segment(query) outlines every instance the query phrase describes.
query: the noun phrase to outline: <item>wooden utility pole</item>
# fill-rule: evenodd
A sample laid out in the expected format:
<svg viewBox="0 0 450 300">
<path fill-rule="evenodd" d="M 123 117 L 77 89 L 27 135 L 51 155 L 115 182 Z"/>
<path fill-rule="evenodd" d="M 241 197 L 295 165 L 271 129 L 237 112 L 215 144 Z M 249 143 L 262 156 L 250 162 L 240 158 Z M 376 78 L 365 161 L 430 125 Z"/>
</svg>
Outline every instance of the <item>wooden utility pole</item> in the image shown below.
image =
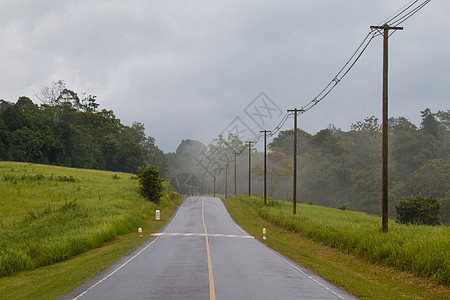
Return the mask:
<svg viewBox="0 0 450 300">
<path fill-rule="evenodd" d="M 227 181 L 228 165 L 230 164 L 226 163 L 225 167 L 226 167 L 225 186 L 225 196 L 226 200 L 228 198 L 227 187 Z"/>
<path fill-rule="evenodd" d="M 266 153 L 267 147 L 267 133 L 272 132 L 270 131 L 265 130 L 260 132 L 264 133 L 264 202 L 265 206 L 267 202 L 267 171 L 267 157 Z"/>
<path fill-rule="evenodd" d="M 248 193 L 250 197 L 251 195 L 251 149 L 252 141 L 247 141 L 249 148 L 249 165 L 248 170 L 249 174 L 248 181 Z"/>
<path fill-rule="evenodd" d="M 234 194 L 237 195 L 237 157 L 238 153 L 237 152 L 233 152 L 234 158 Z"/>
<path fill-rule="evenodd" d="M 388 46 L 389 30 L 403 30 L 403 27 L 390 27 L 387 23 L 382 26 L 372 26 L 369 28 L 378 30 L 383 29 L 383 85 L 382 126 L 382 232 L 388 232 Z"/>
<path fill-rule="evenodd" d="M 288 112 L 293 112 L 294 114 L 294 151 L 293 156 L 294 154 L 293 161 L 293 214 L 296 214 L 297 193 L 297 116 L 298 112 L 304 112 L 304 110 L 297 110 L 296 108 L 293 110 L 288 110 Z"/>
<path fill-rule="evenodd" d="M 213 175 L 213 188 L 214 198 L 216 195 L 215 196 L 216 187 L 216 171 L 214 168 Z"/>
</svg>

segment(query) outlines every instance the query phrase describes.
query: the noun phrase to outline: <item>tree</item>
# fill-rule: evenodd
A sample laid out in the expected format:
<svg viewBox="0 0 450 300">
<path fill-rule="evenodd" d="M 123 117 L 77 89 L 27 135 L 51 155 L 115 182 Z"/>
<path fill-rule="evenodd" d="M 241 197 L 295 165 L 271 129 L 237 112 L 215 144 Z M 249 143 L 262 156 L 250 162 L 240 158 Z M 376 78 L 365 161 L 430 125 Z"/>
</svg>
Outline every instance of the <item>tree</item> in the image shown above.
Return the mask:
<svg viewBox="0 0 450 300">
<path fill-rule="evenodd" d="M 9 160 L 10 158 L 10 148 L 11 140 L 10 133 L 8 130 L 8 128 L 1 118 L 0 119 L 0 160 Z"/>
<path fill-rule="evenodd" d="M 433 159 L 435 160 L 430 160 L 424 163 L 420 168 L 416 169 L 410 179 L 410 183 L 411 189 L 415 194 L 421 194 L 425 196 L 432 196 L 438 198 L 444 197 L 447 192 L 450 191 L 450 161 L 443 159 Z"/>
<path fill-rule="evenodd" d="M 13 148 L 13 159 L 16 161 L 30 162 L 43 163 L 49 163 L 48 159 L 45 155 L 46 144 L 49 138 L 38 131 L 33 131 L 27 127 L 23 128 L 15 131 L 12 136 L 14 141 Z"/>
<path fill-rule="evenodd" d="M 56 82 L 53 82 L 48 86 L 43 87 L 38 93 L 35 93 L 36 98 L 37 98 L 45 105 L 53 106 L 57 104 L 57 100 L 60 96 L 62 91 L 65 89 L 66 85 L 64 81 L 60 80 Z"/>
<path fill-rule="evenodd" d="M 175 153 L 171 153 L 167 154 L 168 162 L 168 168 L 169 166 L 171 176 L 173 176 L 182 173 L 195 173 L 197 163 L 195 159 L 200 154 L 206 151 L 206 147 L 203 143 L 193 140 L 187 139 L 181 141 Z"/>
<path fill-rule="evenodd" d="M 245 148 L 244 143 L 239 138 L 239 136 L 230 132 L 226 140 L 222 135 L 217 138 L 212 141 L 214 142 L 209 145 L 208 154 L 208 162 L 210 163 L 209 167 L 214 169 L 214 165 L 228 163 L 233 160 L 233 153 L 240 152 Z"/>
<path fill-rule="evenodd" d="M 294 129 L 289 129 L 291 130 L 280 131 L 277 137 L 275 137 L 271 145 L 280 149 L 280 151 L 287 155 L 289 157 L 293 157 L 294 135 Z M 297 129 L 297 156 L 308 151 L 311 135 L 300 129 Z"/>
<path fill-rule="evenodd" d="M 422 129 L 427 133 L 436 137 L 438 137 L 440 123 L 436 120 L 435 116 L 428 107 L 423 111 L 421 111 L 422 117 L 422 121 L 421 126 L 422 124 Z"/>
<path fill-rule="evenodd" d="M 410 196 L 406 198 L 402 198 L 395 207 L 397 215 L 396 220 L 401 223 L 406 224 L 410 223 L 420 225 L 440 225 L 440 212 L 441 204 L 438 199 L 432 197 L 424 198 L 420 194 L 415 196 Z"/>
<path fill-rule="evenodd" d="M 160 176 L 164 178 L 167 178 L 168 174 L 168 159 L 165 155 L 163 151 L 159 149 L 155 142 L 155 139 L 152 137 L 147 137 L 149 138 L 145 138 L 144 142 L 142 143 L 146 152 L 147 163 L 156 167 L 160 172 Z"/>
<path fill-rule="evenodd" d="M 289 178 L 292 174 L 292 164 L 287 158 L 285 154 L 281 152 L 279 148 L 268 145 L 269 150 L 267 156 L 267 165 L 266 169 L 267 173 L 267 182 L 268 196 L 272 197 L 277 188 L 279 183 L 282 178 Z M 254 166 L 252 171 L 258 179 L 260 181 L 262 181 L 264 177 L 264 167 L 262 163 L 258 163 L 254 165 Z"/>
<path fill-rule="evenodd" d="M 159 203 L 161 199 L 160 199 L 163 193 L 163 187 L 162 180 L 159 176 L 159 171 L 155 168 L 151 166 L 144 168 L 140 168 L 137 170 L 140 187 L 141 193 L 145 198 L 155 203 Z"/>
<path fill-rule="evenodd" d="M 96 97 L 91 95 L 78 97 L 77 93 L 66 88 L 64 81 L 58 81 L 49 87 L 43 88 L 40 94 L 36 96 L 42 100 L 41 106 L 36 105 L 27 97 L 20 97 L 15 104 L 0 100 L 0 159 L 5 160 L 25 161 L 35 163 L 47 163 L 72 167 L 102 169 L 117 171 L 135 172 L 138 167 L 159 162 L 164 173 L 164 154 L 156 146 L 153 138 L 145 136 L 143 124 L 135 123 L 130 127 L 121 124 L 112 111 L 105 110 L 97 111 Z"/>
<path fill-rule="evenodd" d="M 362 121 L 358 121 L 355 123 L 351 125 L 351 129 L 355 131 L 362 131 L 377 132 L 381 132 L 382 126 L 382 125 L 378 123 L 378 118 L 371 116 L 372 117 L 365 118 L 363 122 Z"/>
<path fill-rule="evenodd" d="M 21 129 L 26 126 L 28 126 L 28 121 L 23 111 L 20 110 L 19 107 L 14 105 L 14 106 L 7 107 L 6 109 L 2 110 L 1 117 L 2 118 L 4 123 L 8 128 L 9 131 L 12 132 Z"/>
</svg>

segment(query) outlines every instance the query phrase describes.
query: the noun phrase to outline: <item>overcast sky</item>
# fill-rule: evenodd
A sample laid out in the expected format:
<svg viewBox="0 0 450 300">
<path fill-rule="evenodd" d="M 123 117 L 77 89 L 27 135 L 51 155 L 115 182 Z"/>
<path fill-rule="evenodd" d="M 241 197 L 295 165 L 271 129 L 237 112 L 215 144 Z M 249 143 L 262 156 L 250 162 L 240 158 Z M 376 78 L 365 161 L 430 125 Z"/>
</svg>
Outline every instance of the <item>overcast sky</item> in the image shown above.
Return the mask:
<svg viewBox="0 0 450 300">
<path fill-rule="evenodd" d="M 272 120 L 267 119 L 263 129 L 271 130 L 281 118 L 279 112 L 301 107 L 310 101 L 325 87 L 354 52 L 373 25 L 378 25 L 411 0 L 370 0 L 236 1 L 180 1 L 42 0 L 38 1 L 0 0 L 0 99 L 14 102 L 23 94 L 40 103 L 33 94 L 54 81 L 64 80 L 68 88 L 78 93 L 97 95 L 100 108 L 111 109 L 124 124 L 130 125 L 135 121 L 144 123 L 147 134 L 156 138 L 156 144 L 166 152 L 174 152 L 182 139 L 196 139 L 208 145 L 214 137 L 232 127 L 247 128 L 247 132 L 259 132 L 261 123 L 250 111 L 264 101 L 279 110 L 265 111 L 272 114 Z M 434 111 L 450 109 L 450 0 L 432 0 L 424 9 L 402 24 L 405 30 L 396 32 L 389 40 L 389 76 L 390 116 L 404 116 L 417 125 L 421 124 L 420 111 L 428 107 Z M 331 124 L 346 131 L 355 122 L 373 115 L 381 119 L 382 75 L 382 37 L 374 39 L 355 67 L 323 101 L 299 118 L 299 128 L 313 134 Z M 289 119 L 283 129 L 293 128 Z"/>
</svg>

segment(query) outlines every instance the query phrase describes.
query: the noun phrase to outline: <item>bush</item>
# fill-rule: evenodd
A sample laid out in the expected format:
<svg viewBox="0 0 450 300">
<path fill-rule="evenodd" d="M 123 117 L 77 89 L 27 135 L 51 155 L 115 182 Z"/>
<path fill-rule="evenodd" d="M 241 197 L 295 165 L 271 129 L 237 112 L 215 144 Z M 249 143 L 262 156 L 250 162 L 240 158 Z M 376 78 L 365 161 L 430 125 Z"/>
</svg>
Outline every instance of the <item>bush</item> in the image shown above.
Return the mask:
<svg viewBox="0 0 450 300">
<path fill-rule="evenodd" d="M 285 201 L 278 201 L 278 205 L 264 205 L 262 196 L 251 196 L 240 195 L 233 198 L 240 200 L 246 209 L 254 209 L 260 217 L 269 222 L 300 234 L 328 246 L 336 248 L 342 251 L 364 257 L 374 262 L 390 266 L 422 276 L 437 280 L 447 285 L 450 283 L 450 256 L 448 255 L 450 247 L 450 228 L 446 226 L 434 226 L 390 224 L 389 234 L 381 231 L 380 217 L 352 211 L 343 211 L 321 206 L 297 205 L 297 215 L 292 215 L 292 203 Z"/>
<path fill-rule="evenodd" d="M 159 203 L 164 189 L 162 181 L 163 181 L 159 176 L 159 171 L 155 168 L 151 166 L 144 168 L 139 168 L 137 172 L 138 172 L 138 177 L 140 186 L 141 194 L 147 199 L 155 203 Z"/>
<path fill-rule="evenodd" d="M 397 215 L 396 220 L 400 223 L 406 224 L 410 223 L 420 225 L 438 225 L 441 223 L 439 213 L 440 215 L 441 204 L 437 198 L 431 197 L 425 198 L 420 195 L 406 197 L 406 199 L 402 198 L 395 207 Z"/>
</svg>

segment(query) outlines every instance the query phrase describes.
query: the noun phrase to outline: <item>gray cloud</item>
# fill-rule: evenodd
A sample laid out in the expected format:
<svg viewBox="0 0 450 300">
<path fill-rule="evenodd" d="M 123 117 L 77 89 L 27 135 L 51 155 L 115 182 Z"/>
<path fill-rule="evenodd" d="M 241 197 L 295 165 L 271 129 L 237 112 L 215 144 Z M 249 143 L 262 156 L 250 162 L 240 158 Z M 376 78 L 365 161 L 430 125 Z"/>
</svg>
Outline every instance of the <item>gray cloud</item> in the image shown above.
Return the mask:
<svg viewBox="0 0 450 300">
<path fill-rule="evenodd" d="M 376 25 L 409 1 L 349 1 L 341 2 L 320 0 L 298 1 L 159 1 L 14 1 L 0 1 L 0 69 L 0 98 L 13 101 L 23 94 L 33 98 L 33 92 L 55 80 L 64 79 L 70 89 L 97 95 L 102 108 L 112 109 L 126 125 L 136 121 L 144 123 L 147 131 L 165 151 L 173 151 L 183 138 L 197 139 L 207 144 L 231 122 L 261 91 L 265 91 L 282 109 L 299 108 L 313 98 L 335 75 L 369 31 L 369 25 Z M 394 34 L 390 41 L 390 115 L 405 116 L 417 124 L 420 120 L 420 111 L 429 106 L 433 111 L 448 109 L 450 59 L 449 55 L 450 5 L 447 1 L 434 1 L 404 24 L 405 30 Z M 313 134 L 330 123 L 347 130 L 351 123 L 371 115 L 381 116 L 381 38 L 377 38 L 351 72 L 324 101 L 300 118 L 300 127 Z"/>
</svg>

